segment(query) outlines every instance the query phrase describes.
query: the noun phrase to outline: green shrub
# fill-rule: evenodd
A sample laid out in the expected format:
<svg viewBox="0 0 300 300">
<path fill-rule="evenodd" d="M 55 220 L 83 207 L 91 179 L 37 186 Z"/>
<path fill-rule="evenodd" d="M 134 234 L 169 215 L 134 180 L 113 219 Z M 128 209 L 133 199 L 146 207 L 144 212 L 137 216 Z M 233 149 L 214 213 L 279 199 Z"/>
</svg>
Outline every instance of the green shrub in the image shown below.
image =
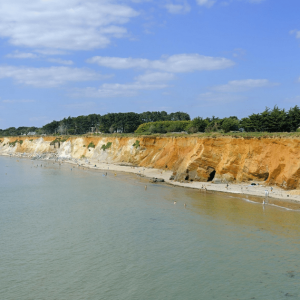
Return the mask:
<svg viewBox="0 0 300 300">
<path fill-rule="evenodd" d="M 86 147 L 86 145 L 83 145 L 83 147 Z"/>
<path fill-rule="evenodd" d="M 54 144 L 60 142 L 60 138 L 57 138 L 51 142 L 50 145 L 56 145 Z"/>
<path fill-rule="evenodd" d="M 133 144 L 133 148 L 134 146 L 137 150 L 138 147 L 140 147 L 140 141 L 139 140 L 135 140 L 137 141 Z"/>
<path fill-rule="evenodd" d="M 62 143 L 68 140 L 69 137 L 66 137 L 64 138 L 60 141 Z"/>
<path fill-rule="evenodd" d="M 239 121 L 235 119 L 231 118 L 225 118 L 222 123 L 221 127 L 224 131 L 226 133 L 233 130 L 233 131 L 237 131 L 239 127 Z"/>
<path fill-rule="evenodd" d="M 34 140 L 32 139 L 28 140 L 31 142 Z"/>
<path fill-rule="evenodd" d="M 14 146 L 18 143 L 22 144 L 24 142 L 22 141 L 15 140 L 14 142 L 9 142 L 9 146 L 16 147 Z"/>
<path fill-rule="evenodd" d="M 85 155 L 81 155 L 81 159 L 82 159 L 86 158 Z"/>
<path fill-rule="evenodd" d="M 105 151 L 105 150 L 110 148 L 112 144 L 112 142 L 109 142 L 105 145 L 106 144 L 102 145 L 101 149 L 104 151 Z"/>
<path fill-rule="evenodd" d="M 92 142 L 90 142 L 88 146 L 88 148 L 95 148 L 95 144 Z"/>
<path fill-rule="evenodd" d="M 186 131 L 188 127 L 191 123 L 193 121 L 159 121 L 157 122 L 153 122 L 145 123 L 141 124 L 135 132 L 136 133 L 143 133 L 141 134 L 148 133 L 158 133 L 177 132 Z"/>
</svg>

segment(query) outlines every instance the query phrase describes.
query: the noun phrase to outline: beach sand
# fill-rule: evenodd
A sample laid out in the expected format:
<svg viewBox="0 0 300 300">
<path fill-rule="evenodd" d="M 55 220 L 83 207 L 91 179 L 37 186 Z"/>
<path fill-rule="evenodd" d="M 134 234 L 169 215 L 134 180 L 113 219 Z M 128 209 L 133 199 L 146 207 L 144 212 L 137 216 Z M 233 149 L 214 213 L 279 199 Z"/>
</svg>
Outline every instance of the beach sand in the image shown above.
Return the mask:
<svg viewBox="0 0 300 300">
<path fill-rule="evenodd" d="M 211 182 L 198 182 L 194 181 L 190 182 L 179 182 L 169 179 L 173 172 L 159 169 L 139 167 L 132 166 L 123 164 L 100 162 L 97 160 L 89 159 L 89 163 L 79 160 L 80 168 L 87 168 L 104 171 L 124 172 L 137 174 L 149 178 L 159 178 L 164 179 L 165 183 L 186 188 L 200 189 L 203 192 L 219 192 L 242 195 L 249 195 L 258 197 L 262 197 L 262 202 L 265 197 L 265 192 L 268 191 L 268 198 L 272 198 L 300 203 L 300 191 L 296 190 L 288 191 L 275 186 L 273 186 L 271 191 L 271 186 L 266 186 L 260 183 L 259 185 L 251 186 L 250 183 L 229 183 L 228 187 L 227 189 L 227 184 L 215 184 Z M 72 161 L 66 161 L 69 163 L 78 164 Z"/>
<path fill-rule="evenodd" d="M 151 168 L 139 167 L 123 163 L 111 163 L 100 161 L 96 159 L 77 159 L 72 158 L 68 159 L 59 159 L 58 161 L 75 165 L 79 168 L 87 168 L 100 171 L 104 173 L 108 171 L 118 173 L 118 172 L 133 173 L 146 178 L 162 178 L 166 184 L 187 188 L 197 189 L 203 193 L 210 192 L 219 192 L 233 194 L 240 197 L 254 196 L 261 198 L 261 202 L 273 199 L 277 199 L 282 201 L 298 203 L 300 204 L 300 190 L 285 190 L 275 186 L 265 186 L 262 182 L 257 185 L 251 186 L 250 183 L 229 183 L 228 188 L 226 184 L 216 184 L 212 182 L 198 182 L 194 181 L 188 182 L 178 182 L 170 179 L 170 176 L 174 173 L 171 171 Z M 13 157 L 25 158 L 27 157 L 19 153 L 13 155 Z M 264 192 L 268 191 L 268 197 L 267 199 Z M 46 159 L 48 161 L 55 161 L 51 159 Z M 6 154 L 1 154 L 5 156 L 10 156 Z M 37 158 L 37 160 L 46 160 L 42 159 Z M 28 158 L 33 157 L 31 154 Z"/>
</svg>

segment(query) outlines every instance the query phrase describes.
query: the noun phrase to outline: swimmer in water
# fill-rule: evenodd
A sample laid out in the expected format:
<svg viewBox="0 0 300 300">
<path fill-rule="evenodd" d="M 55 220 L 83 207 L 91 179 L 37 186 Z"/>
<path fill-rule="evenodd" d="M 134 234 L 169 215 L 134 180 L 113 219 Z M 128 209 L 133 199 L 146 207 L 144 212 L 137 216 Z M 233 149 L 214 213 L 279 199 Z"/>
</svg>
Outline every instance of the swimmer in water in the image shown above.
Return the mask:
<svg viewBox="0 0 300 300">
<path fill-rule="evenodd" d="M 178 202 L 174 201 L 174 205 L 175 204 Z"/>
<path fill-rule="evenodd" d="M 145 190 L 147 190 L 147 185 L 145 185 Z"/>
</svg>

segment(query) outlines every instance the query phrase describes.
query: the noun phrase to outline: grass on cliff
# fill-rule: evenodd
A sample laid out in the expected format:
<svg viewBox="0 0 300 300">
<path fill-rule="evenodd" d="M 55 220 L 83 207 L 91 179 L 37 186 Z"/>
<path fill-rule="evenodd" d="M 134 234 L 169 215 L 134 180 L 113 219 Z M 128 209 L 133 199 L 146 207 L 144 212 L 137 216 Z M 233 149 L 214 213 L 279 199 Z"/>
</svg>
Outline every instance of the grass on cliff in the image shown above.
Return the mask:
<svg viewBox="0 0 300 300">
<path fill-rule="evenodd" d="M 126 133 L 102 134 L 98 137 L 118 138 L 132 138 L 155 137 L 183 137 L 187 138 L 191 137 L 206 138 L 225 138 L 229 137 L 238 138 L 247 138 L 245 139 L 254 138 L 300 138 L 300 132 L 276 132 L 272 133 L 266 132 L 231 132 L 227 133 L 219 132 L 203 133 L 200 132 L 191 134 L 181 133 L 164 133 L 166 134 L 154 133 L 150 134 Z"/>
<path fill-rule="evenodd" d="M 119 133 L 107 134 L 97 134 L 97 137 L 120 138 L 124 137 L 125 138 L 131 138 L 154 137 L 184 137 L 213 138 L 231 137 L 236 138 L 248 138 L 246 139 L 253 138 L 300 138 L 300 132 L 276 132 L 272 133 L 266 132 L 231 132 L 227 133 L 219 132 L 201 133 L 201 132 L 189 134 L 183 133 L 177 133 L 171 132 L 163 134 L 159 133 L 145 133 L 141 134 L 137 133 Z M 95 137 L 95 135 L 90 135 L 77 135 L 60 138 L 56 138 L 51 144 L 55 142 L 63 142 L 70 138 L 87 137 Z"/>
<path fill-rule="evenodd" d="M 104 151 L 105 151 L 105 150 L 110 148 L 112 144 L 112 142 L 109 142 L 105 145 L 106 144 L 102 145 L 101 149 Z"/>
<path fill-rule="evenodd" d="M 88 148 L 95 148 L 95 144 L 92 142 L 90 142 L 88 146 Z"/>
<path fill-rule="evenodd" d="M 140 147 L 140 142 L 141 141 L 137 140 L 136 141 L 133 145 L 133 147 L 137 148 L 136 149 Z"/>
<path fill-rule="evenodd" d="M 18 141 L 20 140 L 16 140 L 13 142 L 9 142 L 9 146 L 15 147 L 15 146 L 18 142 L 21 146 L 23 144 L 23 140 Z"/>
</svg>

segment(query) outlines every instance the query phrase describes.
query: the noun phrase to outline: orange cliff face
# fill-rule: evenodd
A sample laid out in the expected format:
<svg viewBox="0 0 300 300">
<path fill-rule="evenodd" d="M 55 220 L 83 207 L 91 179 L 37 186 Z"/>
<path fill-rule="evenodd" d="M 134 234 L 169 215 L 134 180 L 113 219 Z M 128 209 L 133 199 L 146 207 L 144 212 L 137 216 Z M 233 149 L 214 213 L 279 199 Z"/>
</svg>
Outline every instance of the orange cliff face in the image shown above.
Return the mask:
<svg viewBox="0 0 300 300">
<path fill-rule="evenodd" d="M 253 180 L 263 182 L 267 184 L 277 185 L 286 189 L 293 189 L 300 188 L 300 139 L 280 138 L 233 138 L 229 137 L 213 138 L 183 137 L 122 137 L 118 138 L 112 137 L 72 137 L 60 145 L 60 149 L 53 149 L 50 144 L 54 137 L 35 138 L 23 137 L 18 138 L 12 137 L 10 138 L 2 138 L 0 145 L 0 154 L 27 153 L 39 153 L 56 152 L 58 157 L 79 158 L 84 157 L 101 161 L 121 163 L 125 162 L 140 166 L 171 170 L 175 173 L 175 180 L 211 181 L 218 182 L 247 182 Z M 8 142 L 12 142 L 16 140 L 23 140 L 22 144 L 18 143 L 14 146 L 8 146 Z M 111 141 L 111 146 L 104 151 L 101 147 Z M 87 148 L 92 141 L 96 148 Z M 133 146 L 137 139 L 139 143 L 139 147 Z"/>
</svg>

